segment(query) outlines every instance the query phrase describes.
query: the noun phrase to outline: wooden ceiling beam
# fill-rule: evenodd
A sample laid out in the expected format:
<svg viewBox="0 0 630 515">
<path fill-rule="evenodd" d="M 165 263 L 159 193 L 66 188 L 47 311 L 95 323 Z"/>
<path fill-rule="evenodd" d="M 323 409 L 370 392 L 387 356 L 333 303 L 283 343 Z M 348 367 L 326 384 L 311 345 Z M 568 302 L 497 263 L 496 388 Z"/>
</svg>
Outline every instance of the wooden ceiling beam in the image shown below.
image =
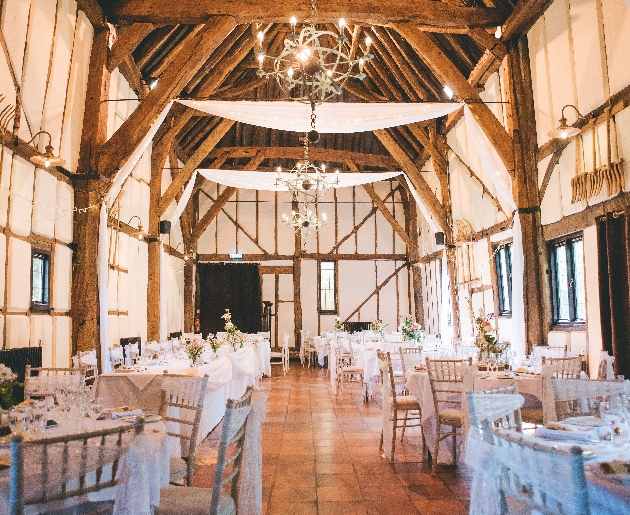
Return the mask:
<svg viewBox="0 0 630 515">
<path fill-rule="evenodd" d="M 512 139 L 503 126 L 486 104 L 482 101 L 476 88 L 470 84 L 452 62 L 427 34 L 410 25 L 396 25 L 396 29 L 409 43 L 423 60 L 429 65 L 436 75 L 442 79 L 444 85 L 449 85 L 458 97 L 469 103 L 470 111 L 498 153 L 508 171 L 514 171 L 514 152 Z"/>
<path fill-rule="evenodd" d="M 175 198 L 177 194 L 184 186 L 186 182 L 190 179 L 194 172 L 208 155 L 210 151 L 214 148 L 225 134 L 233 125 L 234 121 L 226 119 L 222 119 L 201 145 L 195 152 L 186 162 L 180 172 L 169 186 L 160 200 L 159 207 L 160 216 L 167 210 L 170 204 Z"/>
<path fill-rule="evenodd" d="M 143 82 L 141 72 L 130 53 L 128 53 L 118 65 L 119 70 L 134 92 L 138 95 L 139 99 L 144 99 L 148 93 L 149 89 Z"/>
<path fill-rule="evenodd" d="M 503 24 L 509 13 L 502 9 L 481 7 L 468 7 L 427 0 L 399 0 L 395 2 L 385 2 L 377 0 L 356 0 L 351 3 L 347 1 L 332 0 L 318 7 L 318 23 L 338 22 L 343 16 L 349 24 L 385 25 L 392 23 L 412 22 L 426 28 L 447 31 L 465 31 L 471 28 L 482 27 L 494 27 Z M 262 0 L 255 2 L 248 0 L 233 0 L 229 2 L 218 2 L 214 0 L 180 0 L 174 1 L 152 0 L 122 2 L 113 8 L 113 17 L 118 23 L 147 22 L 158 24 L 172 24 L 177 23 L 196 24 L 205 23 L 210 16 L 233 16 L 238 23 L 250 23 L 254 21 L 269 23 L 287 23 L 291 16 L 296 16 L 299 21 L 310 17 L 309 6 L 305 3 L 298 3 L 273 0 Z"/>
<path fill-rule="evenodd" d="M 109 52 L 107 67 L 108 71 L 112 72 L 130 53 L 134 51 L 143 39 L 150 34 L 154 27 L 152 23 L 134 23 L 123 31 L 120 36 L 116 39 Z"/>
<path fill-rule="evenodd" d="M 324 161 L 338 163 L 344 163 L 349 160 L 358 165 L 382 168 L 393 169 L 397 168 L 397 163 L 395 159 L 388 155 L 378 154 L 370 154 L 325 148 L 311 147 L 309 150 L 309 157 L 313 162 L 318 161 Z M 250 158 L 258 153 L 261 147 L 249 146 L 251 147 L 215 147 L 206 157 L 215 159 L 227 153 L 226 159 Z M 274 159 L 279 158 L 301 160 L 304 156 L 304 151 L 302 146 L 296 147 L 264 147 L 266 159 Z"/>
<path fill-rule="evenodd" d="M 101 148 L 98 164 L 98 172 L 105 176 L 113 176 L 117 168 L 128 159 L 144 137 L 155 120 L 170 101 L 177 97 L 205 60 L 205 56 L 209 55 L 229 34 L 235 27 L 234 19 L 229 17 L 215 18 L 208 22 L 200 34 L 189 40 L 183 45 L 172 66 L 167 69 L 156 87 L 149 93 L 145 99 L 112 136 Z"/>
<path fill-rule="evenodd" d="M 436 164 L 436 167 L 442 170 L 448 170 L 448 163 L 442 154 L 431 141 L 429 135 L 425 133 L 424 129 L 417 124 L 411 124 L 406 126 L 413 135 L 424 147 L 430 154 Z"/>
<path fill-rule="evenodd" d="M 447 226 L 446 221 L 446 215 L 443 207 L 414 163 L 388 132 L 384 130 L 375 130 L 374 133 L 381 143 L 391 155 L 398 163 L 409 179 L 426 206 L 428 210 L 436 220 L 438 225 L 443 228 Z"/>
</svg>

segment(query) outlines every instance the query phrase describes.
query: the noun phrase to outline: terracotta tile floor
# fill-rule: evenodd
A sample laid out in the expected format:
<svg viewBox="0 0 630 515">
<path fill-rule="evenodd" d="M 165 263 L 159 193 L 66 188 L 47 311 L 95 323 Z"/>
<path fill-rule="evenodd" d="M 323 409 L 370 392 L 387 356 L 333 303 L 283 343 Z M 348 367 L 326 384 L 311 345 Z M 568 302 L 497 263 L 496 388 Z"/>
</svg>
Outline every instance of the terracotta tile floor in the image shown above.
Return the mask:
<svg viewBox="0 0 630 515">
<path fill-rule="evenodd" d="M 367 515 L 386 514 L 407 515 L 468 514 L 470 476 L 466 470 L 440 466 L 436 477 L 432 476 L 425 450 L 423 454 L 419 429 L 408 430 L 403 443 L 397 440 L 394 464 L 385 460 L 379 451 L 381 424 L 379 392 L 370 403 L 365 403 L 356 384 L 337 398 L 331 394 L 329 380 L 322 368 L 308 370 L 292 362 L 290 372 L 284 377 L 279 367 L 274 367 L 275 377 L 262 381 L 261 387 L 269 393 L 266 421 L 263 426 L 263 513 L 267 515 L 301 515 L 320 514 Z M 215 429 L 198 450 L 196 486 L 211 486 L 213 450 L 220 432 Z"/>
</svg>

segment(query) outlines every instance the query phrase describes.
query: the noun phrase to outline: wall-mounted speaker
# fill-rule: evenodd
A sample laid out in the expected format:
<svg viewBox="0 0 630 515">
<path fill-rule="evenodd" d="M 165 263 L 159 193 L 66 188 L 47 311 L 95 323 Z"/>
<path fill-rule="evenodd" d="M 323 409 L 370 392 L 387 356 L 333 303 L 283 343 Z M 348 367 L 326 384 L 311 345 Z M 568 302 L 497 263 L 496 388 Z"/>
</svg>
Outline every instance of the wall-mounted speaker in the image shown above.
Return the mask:
<svg viewBox="0 0 630 515">
<path fill-rule="evenodd" d="M 159 233 L 162 234 L 169 234 L 171 229 L 171 221 L 167 220 L 161 220 L 159 223 Z"/>
<path fill-rule="evenodd" d="M 445 242 L 444 237 L 444 233 L 442 232 L 437 232 L 435 233 L 436 245 L 444 245 Z"/>
</svg>

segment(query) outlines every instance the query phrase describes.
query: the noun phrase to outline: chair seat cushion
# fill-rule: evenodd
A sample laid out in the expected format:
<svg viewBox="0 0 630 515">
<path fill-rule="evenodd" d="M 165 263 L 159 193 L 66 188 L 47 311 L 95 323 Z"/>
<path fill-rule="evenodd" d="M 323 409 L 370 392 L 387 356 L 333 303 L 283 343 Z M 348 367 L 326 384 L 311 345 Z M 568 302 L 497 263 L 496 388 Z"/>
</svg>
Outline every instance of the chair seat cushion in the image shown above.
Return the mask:
<svg viewBox="0 0 630 515">
<path fill-rule="evenodd" d="M 114 505 L 114 501 L 98 501 L 96 502 L 85 502 L 75 506 L 61 508 L 51 511 L 46 511 L 45 513 L 39 512 L 43 515 L 109 515 L 113 513 Z"/>
<path fill-rule="evenodd" d="M 419 410 L 420 408 L 418 398 L 412 395 L 401 396 L 397 395 L 396 400 L 397 407 L 401 409 L 412 410 Z"/>
<path fill-rule="evenodd" d="M 453 408 L 445 408 L 439 411 L 440 422 L 450 425 L 455 425 L 460 428 L 463 418 L 463 412 L 461 409 Z"/>
<path fill-rule="evenodd" d="M 176 456 L 170 456 L 170 470 L 169 483 L 178 482 L 182 480 L 187 474 L 187 465 L 184 459 L 180 457 Z"/>
<path fill-rule="evenodd" d="M 362 374 L 364 373 L 364 369 L 363 367 L 355 366 L 343 366 L 342 369 L 344 373 L 358 374 Z"/>
<path fill-rule="evenodd" d="M 212 497 L 212 488 L 168 486 L 160 489 L 160 506 L 155 508 L 155 515 L 208 515 Z M 219 504 L 218 515 L 232 515 L 236 513 L 236 507 L 233 498 L 227 495 L 221 494 Z"/>
</svg>

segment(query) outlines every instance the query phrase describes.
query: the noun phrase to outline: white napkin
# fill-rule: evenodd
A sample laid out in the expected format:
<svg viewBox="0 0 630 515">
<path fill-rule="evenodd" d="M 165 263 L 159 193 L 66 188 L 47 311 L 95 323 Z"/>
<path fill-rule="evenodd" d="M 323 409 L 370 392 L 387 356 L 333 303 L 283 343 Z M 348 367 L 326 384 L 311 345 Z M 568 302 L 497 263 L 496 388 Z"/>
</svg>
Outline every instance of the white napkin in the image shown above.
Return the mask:
<svg viewBox="0 0 630 515">
<path fill-rule="evenodd" d="M 557 441 L 564 441 L 587 442 L 599 439 L 599 434 L 597 430 L 589 430 L 587 431 L 567 428 L 567 430 L 555 429 L 551 429 L 543 427 L 538 427 L 536 430 L 536 436 L 543 439 Z"/>
</svg>

